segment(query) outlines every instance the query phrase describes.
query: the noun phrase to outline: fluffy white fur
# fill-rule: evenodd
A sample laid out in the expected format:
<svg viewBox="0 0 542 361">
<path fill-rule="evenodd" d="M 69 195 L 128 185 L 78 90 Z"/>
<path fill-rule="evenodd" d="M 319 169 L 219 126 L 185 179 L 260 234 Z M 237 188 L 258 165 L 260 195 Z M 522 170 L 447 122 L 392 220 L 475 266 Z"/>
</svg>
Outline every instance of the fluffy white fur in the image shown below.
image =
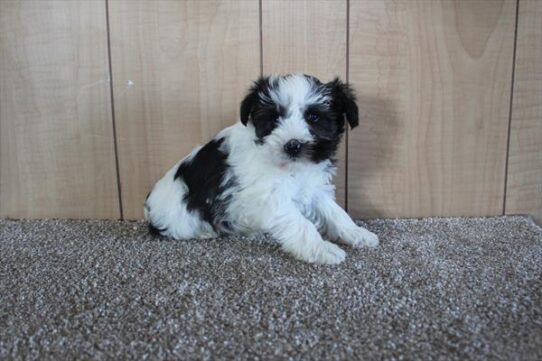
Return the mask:
<svg viewBox="0 0 542 361">
<path fill-rule="evenodd" d="M 314 139 L 302 114 L 305 104 L 317 102 L 325 104 L 328 100 L 325 95 L 314 93 L 309 80 L 301 76 L 293 76 L 281 81 L 277 91 L 269 93 L 273 99 L 261 99 L 282 104 L 288 108 L 287 116 L 281 117 L 279 124 L 265 139 L 263 144 L 255 144 L 255 129 L 251 122 L 246 125 L 238 123 L 220 132 L 214 139 L 224 138 L 221 148 L 228 153 L 227 162 L 229 166 L 222 184 L 226 185 L 230 179 L 236 178 L 235 186 L 226 187 L 221 197 L 230 197 L 223 215 L 233 232 L 247 235 L 264 232 L 268 233 L 279 241 L 284 251 L 303 261 L 331 264 L 336 264 L 345 260 L 345 251 L 330 241 L 344 243 L 354 247 L 378 245 L 378 237 L 364 228 L 357 226 L 343 209 L 335 202 L 335 189 L 331 182 L 336 167 L 329 159 L 315 164 L 307 159 L 290 160 L 283 152 L 284 144 L 294 138 L 310 142 Z M 163 229 L 163 235 L 176 239 L 205 238 L 217 236 L 216 228 L 204 221 L 197 211 L 188 211 L 185 196 L 188 188 L 181 178 L 173 179 L 181 162 L 191 162 L 200 148 L 196 148 L 192 153 L 169 170 L 163 178 L 156 183 L 146 202 L 145 218 L 158 228 Z"/>
</svg>

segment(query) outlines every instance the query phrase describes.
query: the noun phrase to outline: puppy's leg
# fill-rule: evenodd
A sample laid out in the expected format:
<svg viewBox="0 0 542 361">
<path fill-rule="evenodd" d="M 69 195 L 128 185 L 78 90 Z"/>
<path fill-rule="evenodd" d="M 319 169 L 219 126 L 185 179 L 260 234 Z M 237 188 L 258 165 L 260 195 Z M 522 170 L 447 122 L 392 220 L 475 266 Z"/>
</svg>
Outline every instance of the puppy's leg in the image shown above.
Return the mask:
<svg viewBox="0 0 542 361">
<path fill-rule="evenodd" d="M 332 240 L 342 242 L 355 247 L 367 246 L 372 247 L 376 247 L 379 243 L 378 236 L 364 228 L 357 225 L 354 222 L 350 217 L 331 197 L 323 196 L 315 201 L 316 212 L 323 223 L 327 234 Z"/>
<path fill-rule="evenodd" d="M 292 209 L 287 212 L 273 215 L 272 220 L 266 228 L 267 233 L 268 232 L 281 243 L 282 249 L 292 255 L 296 258 L 307 262 L 329 264 L 337 264 L 342 262 L 345 258 L 345 252 L 333 243 L 323 240 L 321 236 L 313 223 L 308 220 L 297 210 Z"/>
</svg>

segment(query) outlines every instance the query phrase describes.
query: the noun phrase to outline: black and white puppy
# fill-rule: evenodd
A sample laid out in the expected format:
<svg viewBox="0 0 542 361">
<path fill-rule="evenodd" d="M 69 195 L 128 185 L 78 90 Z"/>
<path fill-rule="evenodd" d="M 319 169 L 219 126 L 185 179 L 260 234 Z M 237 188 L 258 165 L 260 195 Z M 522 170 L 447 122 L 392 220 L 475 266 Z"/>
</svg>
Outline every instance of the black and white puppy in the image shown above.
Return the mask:
<svg viewBox="0 0 542 361">
<path fill-rule="evenodd" d="M 344 243 L 356 247 L 378 245 L 378 236 L 357 225 L 335 201 L 335 189 L 331 181 L 336 172 L 335 157 L 347 120 L 352 129 L 358 125 L 358 110 L 351 87 L 337 79 L 325 84 L 314 77 L 301 74 L 292 75 L 263 77 L 256 81 L 241 104 L 240 122 L 223 130 L 208 143 L 195 149 L 166 173 L 155 185 L 145 201 L 145 216 L 152 231 L 176 239 L 209 238 L 224 233 L 254 234 L 267 233 L 280 242 L 283 250 L 303 261 L 331 264 L 337 264 L 345 259 L 345 252 L 331 241 Z"/>
</svg>

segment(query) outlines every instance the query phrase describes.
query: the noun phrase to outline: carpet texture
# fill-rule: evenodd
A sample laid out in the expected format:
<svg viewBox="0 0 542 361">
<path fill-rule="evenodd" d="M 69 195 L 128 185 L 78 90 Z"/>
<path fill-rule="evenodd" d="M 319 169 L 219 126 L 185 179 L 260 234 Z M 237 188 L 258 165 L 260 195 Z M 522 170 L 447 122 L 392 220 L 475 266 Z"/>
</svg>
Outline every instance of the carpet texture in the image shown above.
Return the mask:
<svg viewBox="0 0 542 361">
<path fill-rule="evenodd" d="M 0 220 L 0 359 L 144 359 L 414 359 L 473 359 L 542 360 L 542 230 L 527 217 L 498 217 L 407 220 L 374 220 L 364 224 L 381 238 L 381 247 L 374 249 L 347 249 L 348 255 L 344 264 L 332 267 L 300 263 L 283 254 L 272 240 L 253 241 L 235 238 L 180 242 L 150 237 L 143 222 L 46 220 L 40 221 Z"/>
</svg>

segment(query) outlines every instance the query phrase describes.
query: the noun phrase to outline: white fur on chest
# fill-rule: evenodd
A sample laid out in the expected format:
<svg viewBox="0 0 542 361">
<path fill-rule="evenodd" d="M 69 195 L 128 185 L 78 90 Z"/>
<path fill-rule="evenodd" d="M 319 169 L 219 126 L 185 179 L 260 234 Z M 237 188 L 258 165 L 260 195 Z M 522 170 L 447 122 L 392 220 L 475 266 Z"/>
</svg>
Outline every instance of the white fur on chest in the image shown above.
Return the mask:
<svg viewBox="0 0 542 361">
<path fill-rule="evenodd" d="M 228 208 L 228 215 L 236 231 L 247 232 L 267 226 L 269 218 L 265 209 L 271 208 L 275 210 L 285 209 L 294 205 L 304 214 L 309 213 L 314 200 L 322 196 L 334 197 L 334 186 L 330 183 L 336 169 L 329 160 L 316 164 L 306 161 L 281 163 L 280 160 L 262 157 L 260 153 L 266 152 L 265 148 L 254 143 L 251 138 L 246 136 L 247 128 L 236 125 L 222 132 L 219 136 L 226 136 L 230 154 L 228 159 L 233 177 L 237 180 L 235 194 Z"/>
</svg>

